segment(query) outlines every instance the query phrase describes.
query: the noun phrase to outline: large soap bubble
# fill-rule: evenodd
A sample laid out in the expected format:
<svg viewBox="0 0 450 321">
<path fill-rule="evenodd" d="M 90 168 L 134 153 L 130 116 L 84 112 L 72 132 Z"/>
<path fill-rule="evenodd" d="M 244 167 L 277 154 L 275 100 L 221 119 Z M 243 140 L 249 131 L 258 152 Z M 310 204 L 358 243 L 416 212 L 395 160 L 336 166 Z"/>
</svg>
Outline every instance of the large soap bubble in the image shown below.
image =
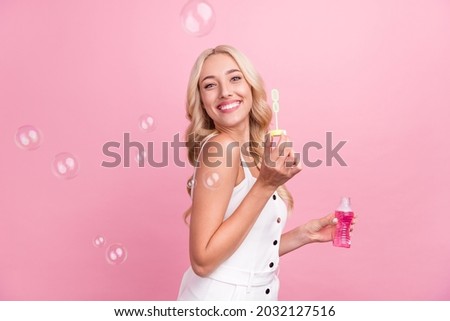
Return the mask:
<svg viewBox="0 0 450 321">
<path fill-rule="evenodd" d="M 34 150 L 38 148 L 41 144 L 42 140 L 42 135 L 40 131 L 35 127 L 31 125 L 26 125 L 21 127 L 16 131 L 15 140 L 17 146 L 25 150 Z"/>
<path fill-rule="evenodd" d="M 72 179 L 78 175 L 79 166 L 77 158 L 73 155 L 67 152 L 63 152 L 56 155 L 53 161 L 52 166 L 52 170 L 55 176 L 59 178 L 66 179 Z"/>
<path fill-rule="evenodd" d="M 191 0 L 184 6 L 180 14 L 181 20 L 182 25 L 184 29 L 188 34 L 199 37 L 207 34 L 213 29 L 215 22 L 215 14 L 211 6 L 208 2 L 200 0 Z"/>
</svg>

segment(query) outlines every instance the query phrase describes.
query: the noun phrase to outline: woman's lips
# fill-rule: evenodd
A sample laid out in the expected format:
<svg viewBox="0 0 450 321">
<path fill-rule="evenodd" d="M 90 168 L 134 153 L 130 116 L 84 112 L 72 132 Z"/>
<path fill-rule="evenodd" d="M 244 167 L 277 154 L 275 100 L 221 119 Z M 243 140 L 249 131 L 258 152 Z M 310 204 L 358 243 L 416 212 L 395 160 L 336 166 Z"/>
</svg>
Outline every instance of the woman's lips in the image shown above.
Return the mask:
<svg viewBox="0 0 450 321">
<path fill-rule="evenodd" d="M 227 112 L 231 112 L 238 108 L 240 106 L 241 102 L 242 101 L 235 101 L 231 102 L 226 102 L 221 104 L 216 108 L 220 111 L 225 113 Z"/>
</svg>

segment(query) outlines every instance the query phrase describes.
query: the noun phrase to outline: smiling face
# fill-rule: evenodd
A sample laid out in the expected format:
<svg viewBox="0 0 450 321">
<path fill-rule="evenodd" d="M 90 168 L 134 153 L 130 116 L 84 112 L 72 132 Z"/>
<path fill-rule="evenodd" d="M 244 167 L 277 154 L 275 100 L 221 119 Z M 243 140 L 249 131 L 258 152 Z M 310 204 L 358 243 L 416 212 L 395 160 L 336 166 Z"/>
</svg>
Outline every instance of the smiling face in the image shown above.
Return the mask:
<svg viewBox="0 0 450 321">
<path fill-rule="evenodd" d="M 214 122 L 216 128 L 220 131 L 227 131 L 233 128 L 243 129 L 247 128 L 249 121 L 249 115 L 252 105 L 252 94 L 250 85 L 248 84 L 235 60 L 230 55 L 221 53 L 209 56 L 204 63 L 200 74 L 199 83 L 199 88 L 203 106 L 208 114 Z"/>
</svg>

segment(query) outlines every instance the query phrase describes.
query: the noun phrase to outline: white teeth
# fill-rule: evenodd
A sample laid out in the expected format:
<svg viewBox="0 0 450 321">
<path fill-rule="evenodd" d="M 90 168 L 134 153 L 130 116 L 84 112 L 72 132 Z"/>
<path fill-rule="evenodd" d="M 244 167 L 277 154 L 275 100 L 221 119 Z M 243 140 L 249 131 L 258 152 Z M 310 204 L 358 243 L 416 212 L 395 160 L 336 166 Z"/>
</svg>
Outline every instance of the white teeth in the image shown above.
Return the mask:
<svg viewBox="0 0 450 321">
<path fill-rule="evenodd" d="M 218 108 L 221 110 L 226 110 L 231 109 L 236 107 L 241 103 L 239 102 L 235 102 L 227 105 L 221 106 Z"/>
</svg>

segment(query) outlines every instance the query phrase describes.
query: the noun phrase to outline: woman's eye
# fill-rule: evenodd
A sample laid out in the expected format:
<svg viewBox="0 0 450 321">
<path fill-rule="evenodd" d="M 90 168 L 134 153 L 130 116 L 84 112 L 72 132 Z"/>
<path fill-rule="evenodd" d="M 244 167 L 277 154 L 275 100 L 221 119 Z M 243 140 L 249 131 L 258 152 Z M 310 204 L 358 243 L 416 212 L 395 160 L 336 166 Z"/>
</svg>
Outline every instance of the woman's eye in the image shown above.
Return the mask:
<svg viewBox="0 0 450 321">
<path fill-rule="evenodd" d="M 215 85 L 211 83 L 207 84 L 203 87 L 206 89 L 207 89 L 211 88 Z"/>
<path fill-rule="evenodd" d="M 237 81 L 241 80 L 241 77 L 239 76 L 235 76 L 230 79 L 233 81 Z"/>
</svg>

